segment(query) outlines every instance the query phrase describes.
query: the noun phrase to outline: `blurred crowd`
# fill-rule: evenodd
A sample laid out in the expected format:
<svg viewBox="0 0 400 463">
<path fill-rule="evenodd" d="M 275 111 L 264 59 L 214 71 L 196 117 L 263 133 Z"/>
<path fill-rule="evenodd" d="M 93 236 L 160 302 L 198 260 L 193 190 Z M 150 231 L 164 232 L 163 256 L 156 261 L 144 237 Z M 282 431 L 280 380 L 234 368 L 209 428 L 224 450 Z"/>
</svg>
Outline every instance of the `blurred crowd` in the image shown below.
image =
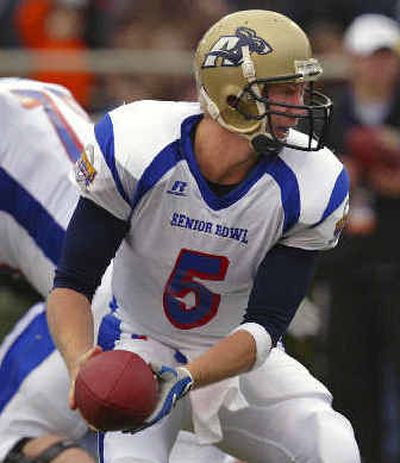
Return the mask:
<svg viewBox="0 0 400 463">
<path fill-rule="evenodd" d="M 340 247 L 321 263 L 329 286 L 330 296 L 327 344 L 329 364 L 329 379 L 338 407 L 347 411 L 357 432 L 367 462 L 400 462 L 400 442 L 398 438 L 400 427 L 400 314 L 398 307 L 400 300 L 400 252 L 396 241 L 400 231 L 400 97 L 399 76 L 400 30 L 398 21 L 383 15 L 365 14 L 355 18 L 344 32 L 343 47 L 350 63 L 348 81 L 333 91 L 334 113 L 330 135 L 330 145 L 347 165 L 351 181 L 350 211 L 346 229 Z"/>
<path fill-rule="evenodd" d="M 336 407 L 349 417 L 355 428 L 365 463 L 395 463 L 400 461 L 400 318 L 400 253 L 397 239 L 400 235 L 400 25 L 400 0 L 320 0 L 316 2 L 309 0 L 125 0 L 3 0 L 0 4 L 0 48 L 12 48 L 74 51 L 82 60 L 82 72 L 56 71 L 36 71 L 28 77 L 66 85 L 87 110 L 98 113 L 127 101 L 145 98 L 195 99 L 195 91 L 190 75 L 162 75 L 150 72 L 129 74 L 125 72 L 102 75 L 94 74 L 86 63 L 84 51 L 104 48 L 134 50 L 192 51 L 202 34 L 211 23 L 230 11 L 252 8 L 270 9 L 284 13 L 300 24 L 309 34 L 315 53 L 330 58 L 340 56 L 348 62 L 347 73 L 340 78 L 323 81 L 324 89 L 333 99 L 335 107 L 329 145 L 346 164 L 351 178 L 351 198 L 348 224 L 339 248 L 322 259 L 314 290 L 319 295 L 314 302 L 324 307 L 318 315 L 323 321 L 316 329 L 303 332 L 302 337 L 318 336 L 318 345 L 324 349 L 326 362 L 320 372 L 334 394 Z"/>
<path fill-rule="evenodd" d="M 75 53 L 76 58 L 81 60 L 81 72 L 55 71 L 40 70 L 30 73 L 28 77 L 66 84 L 81 103 L 90 111 L 99 111 L 128 100 L 147 97 L 173 99 L 192 98 L 194 94 L 190 77 L 172 75 L 161 78 L 158 73 L 142 72 L 131 74 L 114 72 L 102 75 L 92 73 L 85 50 L 110 49 L 139 50 L 145 52 L 149 50 L 161 50 L 192 51 L 207 26 L 225 14 L 238 9 L 258 8 L 271 9 L 287 15 L 300 24 L 309 34 L 317 54 L 333 55 L 341 54 L 341 34 L 355 16 L 368 12 L 378 13 L 393 17 L 400 15 L 400 2 L 396 0 L 321 0 L 317 2 L 307 0 L 300 2 L 292 0 L 108 0 L 1 0 L 0 5 L 0 47 L 54 51 L 66 50 Z"/>
</svg>

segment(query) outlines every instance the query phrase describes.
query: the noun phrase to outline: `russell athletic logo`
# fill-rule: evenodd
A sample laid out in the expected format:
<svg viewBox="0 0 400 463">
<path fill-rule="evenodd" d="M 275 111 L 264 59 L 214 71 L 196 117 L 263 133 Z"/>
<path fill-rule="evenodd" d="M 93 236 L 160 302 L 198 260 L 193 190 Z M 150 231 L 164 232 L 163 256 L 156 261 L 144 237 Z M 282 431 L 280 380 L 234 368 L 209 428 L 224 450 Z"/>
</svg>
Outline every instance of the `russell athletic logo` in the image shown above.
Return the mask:
<svg viewBox="0 0 400 463">
<path fill-rule="evenodd" d="M 243 48 L 248 47 L 250 54 L 255 53 L 261 55 L 265 55 L 272 52 L 272 48 L 265 40 L 260 37 L 258 37 L 255 31 L 246 27 L 238 27 L 236 30 L 235 35 L 228 35 L 220 37 L 206 56 L 202 66 L 204 68 L 218 67 L 218 65 L 225 66 L 238 66 L 242 64 L 243 60 Z"/>
<path fill-rule="evenodd" d="M 185 191 L 187 187 L 188 183 L 180 180 L 176 180 L 173 185 L 168 191 L 167 189 L 167 193 L 172 194 L 178 196 L 187 196 L 186 192 Z"/>
</svg>

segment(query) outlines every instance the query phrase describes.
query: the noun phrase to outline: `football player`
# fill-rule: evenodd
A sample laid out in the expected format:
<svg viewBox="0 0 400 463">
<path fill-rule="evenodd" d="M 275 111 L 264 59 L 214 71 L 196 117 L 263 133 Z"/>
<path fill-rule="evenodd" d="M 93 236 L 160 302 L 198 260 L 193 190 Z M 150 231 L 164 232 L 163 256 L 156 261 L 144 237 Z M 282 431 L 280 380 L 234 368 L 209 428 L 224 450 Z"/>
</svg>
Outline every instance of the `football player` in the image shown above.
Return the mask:
<svg viewBox="0 0 400 463">
<path fill-rule="evenodd" d="M 55 265 L 58 261 L 65 229 L 78 199 L 78 192 L 69 179 L 73 162 L 77 160 L 82 150 L 82 140 L 91 133 L 93 125 L 88 116 L 76 102 L 68 90 L 61 86 L 24 79 L 0 79 L 0 112 L 3 148 L 0 153 L 0 262 L 21 272 L 36 290 L 45 298 L 51 288 Z M 66 368 L 50 337 L 46 321 L 44 304 L 40 303 L 32 307 L 9 334 L 0 347 L 0 462 L 24 462 L 27 455 L 32 463 L 38 459 L 50 462 L 59 457 L 65 462 L 87 463 L 95 461 L 77 443 L 86 435 L 87 427 L 78 414 L 69 409 L 67 402 L 69 380 Z M 198 447 L 188 433 L 182 435 L 173 461 L 184 461 L 185 452 L 189 451 L 196 462 L 206 461 L 231 462 L 229 457 L 210 447 Z M 101 313 L 111 298 L 109 283 L 106 280 L 96 295 L 96 313 L 100 319 Z"/>
<path fill-rule="evenodd" d="M 278 345 L 309 285 L 319 251 L 335 247 L 348 202 L 348 178 L 342 164 L 323 144 L 331 107 L 330 100 L 312 87 L 322 71 L 319 62 L 312 57 L 308 36 L 289 18 L 271 11 L 249 10 L 226 16 L 210 28 L 198 45 L 195 57 L 195 73 L 200 103 L 141 101 L 114 109 L 96 124 L 93 137 L 75 171 L 82 195 L 67 230 L 64 250 L 49 299 L 48 322 L 71 376 L 71 408 L 76 408 L 72 387 L 81 361 L 96 352 L 90 306 L 94 292 L 106 267 L 115 254 L 112 282 L 114 302 L 100 329 L 99 343 L 110 348 L 133 350 L 152 363 L 161 391 L 157 408 L 141 429 L 105 433 L 100 439 L 100 456 L 105 462 L 166 462 L 179 430 L 191 424 L 202 443 L 215 443 L 240 458 L 253 462 L 295 462 L 355 463 L 361 461 L 351 424 L 331 407 L 331 393 Z"/>
<path fill-rule="evenodd" d="M 64 232 L 77 201 L 77 195 L 68 178 L 72 163 L 78 158 L 82 148 L 82 141 L 90 132 L 92 124 L 86 114 L 75 101 L 68 90 L 60 86 L 14 78 L 0 80 L 0 115 L 2 131 L 2 147 L 0 155 L 0 262 L 21 271 L 31 285 L 44 297 L 49 293 L 55 265 L 59 258 Z M 49 462 L 60 456 L 67 462 L 77 461 L 88 463 L 93 461 L 92 457 L 76 443 L 88 430 L 78 414 L 68 409 L 67 402 L 68 376 L 49 336 L 43 304 L 38 304 L 28 312 L 5 339 L 0 348 L 0 462 L 24 462 L 26 456 L 38 458 Z"/>
</svg>

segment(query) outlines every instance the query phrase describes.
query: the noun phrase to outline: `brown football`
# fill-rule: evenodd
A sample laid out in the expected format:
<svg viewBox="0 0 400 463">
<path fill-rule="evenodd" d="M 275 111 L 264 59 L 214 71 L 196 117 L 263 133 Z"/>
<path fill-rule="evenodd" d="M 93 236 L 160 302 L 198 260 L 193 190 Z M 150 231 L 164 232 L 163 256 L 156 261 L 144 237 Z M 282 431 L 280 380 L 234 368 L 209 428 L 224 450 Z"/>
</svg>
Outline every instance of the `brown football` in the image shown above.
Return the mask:
<svg viewBox="0 0 400 463">
<path fill-rule="evenodd" d="M 81 414 L 86 421 L 100 431 L 115 431 L 135 428 L 140 426 L 143 422 L 153 411 L 157 402 L 157 382 L 149 365 L 137 354 L 123 350 L 116 350 L 101 353 L 91 358 L 80 368 L 75 385 L 75 400 Z"/>
</svg>

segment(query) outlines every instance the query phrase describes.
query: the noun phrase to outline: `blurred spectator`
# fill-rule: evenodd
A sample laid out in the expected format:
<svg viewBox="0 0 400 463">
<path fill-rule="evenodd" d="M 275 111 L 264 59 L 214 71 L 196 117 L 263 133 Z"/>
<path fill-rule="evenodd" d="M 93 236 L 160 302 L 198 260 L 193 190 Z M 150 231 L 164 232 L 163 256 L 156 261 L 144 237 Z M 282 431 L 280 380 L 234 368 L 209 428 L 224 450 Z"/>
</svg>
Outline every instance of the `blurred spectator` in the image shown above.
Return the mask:
<svg viewBox="0 0 400 463">
<path fill-rule="evenodd" d="M 20 0 L 19 7 L 16 11 L 15 19 L 23 47 L 34 49 L 41 49 L 49 51 L 74 52 L 74 56 L 82 67 L 82 71 L 76 72 L 50 71 L 39 71 L 28 77 L 39 80 L 61 84 L 67 86 L 82 105 L 88 108 L 90 104 L 93 81 L 93 76 L 88 70 L 81 52 L 88 49 L 82 35 L 84 28 L 85 8 L 87 4 L 86 0 Z"/>
<path fill-rule="evenodd" d="M 368 13 L 374 13 L 386 15 L 395 18 L 400 16 L 400 0 L 320 0 L 317 2 L 313 0 L 305 0 L 301 1 L 295 0 L 228 0 L 233 9 L 244 9 L 255 8 L 268 9 L 280 12 L 290 17 L 307 30 L 311 29 L 317 23 L 323 22 L 328 25 L 333 25 L 343 30 L 357 16 Z"/>
<path fill-rule="evenodd" d="M 342 55 L 342 31 L 339 25 L 335 23 L 319 20 L 321 21 L 316 21 L 309 27 L 309 34 L 312 45 L 313 51 L 316 55 Z"/>
<path fill-rule="evenodd" d="M 331 135 L 331 146 L 342 156 L 351 176 L 352 190 L 348 225 L 342 244 L 332 258 L 327 255 L 322 262 L 330 275 L 331 307 L 328 339 L 330 382 L 336 408 L 348 415 L 354 425 L 365 463 L 398 463 L 400 459 L 398 432 L 400 412 L 399 394 L 400 388 L 400 250 L 397 240 L 400 235 L 400 99 L 399 73 L 400 30 L 397 22 L 383 15 L 362 15 L 354 20 L 345 33 L 344 46 L 349 55 L 351 71 L 350 82 L 334 99 L 335 107 Z"/>
<path fill-rule="evenodd" d="M 2 0 L 0 3 L 0 47 L 12 47 L 19 46 L 20 44 L 19 36 L 16 30 L 13 26 L 14 24 L 14 20 L 15 12 L 18 6 L 19 0 Z"/>
<path fill-rule="evenodd" d="M 355 17 L 365 14 L 380 14 L 395 18 L 397 8 L 398 0 L 324 0 L 320 0 L 315 7 L 316 12 L 313 19 L 323 20 L 340 25 L 345 29 L 352 22 Z"/>
<path fill-rule="evenodd" d="M 175 0 L 138 0 L 133 3 L 116 0 L 114 7 L 113 18 L 114 26 L 108 46 L 112 48 L 143 50 L 143 60 L 147 50 L 186 51 L 192 51 L 204 32 L 210 25 L 229 11 L 226 0 L 181 0 L 178 8 Z M 192 76 L 168 75 L 161 75 L 156 72 L 131 75 L 114 75 L 105 79 L 108 100 L 107 105 L 121 104 L 121 102 L 144 98 L 166 99 L 170 100 L 181 99 L 193 99 L 195 95 Z"/>
<path fill-rule="evenodd" d="M 144 37 L 144 41 L 139 39 L 139 45 L 144 43 L 146 48 L 172 48 L 192 50 L 202 35 L 212 22 L 220 18 L 229 11 L 227 3 L 223 0 L 180 0 L 178 5 L 176 0 L 139 0 L 132 2 L 117 0 L 114 12 L 117 27 L 128 26 L 138 28 L 135 37 Z M 167 34 L 167 41 L 163 35 Z M 137 44 L 136 40 L 131 45 Z M 183 35 L 185 40 L 181 41 Z"/>
<path fill-rule="evenodd" d="M 328 0 L 320 0 L 316 2 L 312 0 L 304 0 L 300 2 L 297 0 L 230 0 L 229 2 L 234 9 L 247 9 L 258 8 L 276 11 L 288 16 L 300 25 L 302 28 L 309 29 L 312 24 L 320 19 L 323 15 L 325 4 Z"/>
<path fill-rule="evenodd" d="M 85 41 L 90 48 L 98 48 L 105 47 L 110 43 L 112 31 L 112 22 L 113 14 L 117 0 L 86 0 L 87 4 L 85 18 L 85 30 L 84 35 Z"/>
</svg>

